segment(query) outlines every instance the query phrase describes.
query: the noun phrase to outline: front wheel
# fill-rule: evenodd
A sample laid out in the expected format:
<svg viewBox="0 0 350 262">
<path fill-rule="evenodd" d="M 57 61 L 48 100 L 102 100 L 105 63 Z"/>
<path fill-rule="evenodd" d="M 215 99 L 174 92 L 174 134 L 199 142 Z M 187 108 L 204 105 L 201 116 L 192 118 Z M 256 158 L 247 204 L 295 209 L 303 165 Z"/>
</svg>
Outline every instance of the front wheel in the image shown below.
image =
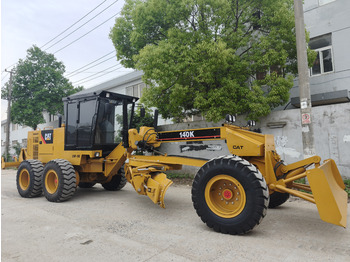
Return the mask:
<svg viewBox="0 0 350 262">
<path fill-rule="evenodd" d="M 126 185 L 127 181 L 126 177 L 125 176 L 124 168 L 122 167 L 121 167 L 118 172 L 118 174 L 114 175 L 110 181 L 106 183 L 103 183 L 102 185 L 105 190 L 112 191 L 118 191 L 120 190 Z"/>
<path fill-rule="evenodd" d="M 279 206 L 283 204 L 289 199 L 290 195 L 287 193 L 283 193 L 275 191 L 271 195 L 270 193 L 270 197 L 269 208 L 274 208 Z"/>
<path fill-rule="evenodd" d="M 266 213 L 269 200 L 268 188 L 264 179 L 260 172 L 251 164 L 247 161 L 237 156 L 223 156 L 211 160 L 201 167 L 196 176 L 193 182 L 192 189 L 192 201 L 198 215 L 206 225 L 218 232 L 233 234 L 243 234 L 250 231 L 261 222 Z"/>
</svg>

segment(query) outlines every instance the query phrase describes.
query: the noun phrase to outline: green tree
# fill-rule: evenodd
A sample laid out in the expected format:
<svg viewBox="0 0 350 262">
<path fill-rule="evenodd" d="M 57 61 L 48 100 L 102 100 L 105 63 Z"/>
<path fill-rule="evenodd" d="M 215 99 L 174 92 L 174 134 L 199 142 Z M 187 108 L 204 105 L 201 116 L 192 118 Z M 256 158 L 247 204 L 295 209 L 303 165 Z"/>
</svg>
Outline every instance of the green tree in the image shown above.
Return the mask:
<svg viewBox="0 0 350 262">
<path fill-rule="evenodd" d="M 187 115 L 202 113 L 209 120 L 218 121 L 228 114 L 247 114 L 249 118 L 257 120 L 259 117 L 267 115 L 272 109 L 287 102 L 289 97 L 289 91 L 293 84 L 293 77 L 297 74 L 293 0 L 172 0 L 127 0 L 123 8 L 121 17 L 116 19 L 115 25 L 112 29 L 110 35 L 117 52 L 117 58 L 121 60 L 124 66 L 144 70 L 143 80 L 149 85 L 141 100 L 146 106 L 158 108 L 163 117 L 180 121 Z M 315 56 L 310 50 L 310 65 Z"/>
<path fill-rule="evenodd" d="M 19 157 L 21 151 L 22 145 L 21 147 L 20 143 L 16 142 L 12 147 L 15 151 L 16 158 L 17 157 Z"/>
<path fill-rule="evenodd" d="M 14 69 L 15 73 L 13 77 L 11 101 L 11 122 L 28 126 L 35 130 L 40 123 L 45 123 L 43 116 L 43 111 L 53 114 L 63 113 L 63 105 L 62 98 L 82 90 L 82 87 L 74 87 L 63 75 L 65 71 L 65 67 L 63 63 L 56 60 L 54 55 L 44 52 L 40 48 L 33 46 L 27 50 L 27 54 L 26 59 L 19 61 Z M 2 96 L 8 99 L 8 82 L 2 90 Z"/>
</svg>

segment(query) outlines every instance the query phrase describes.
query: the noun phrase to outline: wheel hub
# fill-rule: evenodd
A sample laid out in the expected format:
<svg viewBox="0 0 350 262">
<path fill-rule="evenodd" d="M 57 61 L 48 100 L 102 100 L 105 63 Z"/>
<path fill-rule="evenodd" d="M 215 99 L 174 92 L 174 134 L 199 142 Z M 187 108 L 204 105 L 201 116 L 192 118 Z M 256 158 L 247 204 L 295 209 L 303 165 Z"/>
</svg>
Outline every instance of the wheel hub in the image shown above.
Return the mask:
<svg viewBox="0 0 350 262">
<path fill-rule="evenodd" d="M 48 193 L 53 194 L 57 191 L 58 185 L 58 177 L 57 173 L 53 170 L 49 170 L 47 173 L 45 180 L 45 186 Z"/>
<path fill-rule="evenodd" d="M 222 194 L 224 199 L 228 200 L 232 199 L 233 195 L 232 191 L 230 189 L 226 189 L 222 192 L 224 193 Z"/>
<path fill-rule="evenodd" d="M 212 212 L 221 217 L 226 218 L 231 218 L 239 215 L 243 210 L 245 206 L 246 202 L 246 197 L 244 189 L 240 182 L 234 178 L 228 175 L 217 175 L 211 179 L 207 184 L 205 190 L 205 199 L 208 206 Z"/>
<path fill-rule="evenodd" d="M 29 172 L 25 169 L 23 169 L 20 173 L 19 180 L 19 184 L 22 190 L 27 190 L 29 186 L 30 180 Z"/>
</svg>

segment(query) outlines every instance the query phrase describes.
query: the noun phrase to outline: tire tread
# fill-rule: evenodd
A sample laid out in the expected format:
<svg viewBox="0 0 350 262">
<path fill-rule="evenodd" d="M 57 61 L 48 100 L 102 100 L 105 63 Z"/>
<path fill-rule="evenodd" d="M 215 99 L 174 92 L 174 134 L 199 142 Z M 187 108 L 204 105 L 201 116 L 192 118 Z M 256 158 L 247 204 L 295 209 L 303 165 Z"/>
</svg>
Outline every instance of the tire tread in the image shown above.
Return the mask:
<svg viewBox="0 0 350 262">
<path fill-rule="evenodd" d="M 49 162 L 45 165 L 43 178 L 42 182 L 44 190 L 44 194 L 48 201 L 53 202 L 61 202 L 69 200 L 74 194 L 76 190 L 76 176 L 74 168 L 70 162 L 66 160 L 62 159 L 54 159 Z M 63 184 L 61 189 L 60 186 L 54 194 L 49 194 L 45 188 L 45 176 L 46 172 L 51 169 L 54 169 L 57 173 L 62 175 L 62 180 Z"/>
<path fill-rule="evenodd" d="M 268 188 L 262 174 L 258 171 L 256 167 L 251 164 L 246 160 L 234 155 L 217 157 L 210 160 L 204 165 L 200 169 L 194 179 L 192 186 L 192 201 L 195 209 L 198 215 L 204 223 L 206 223 L 208 227 L 212 228 L 217 232 L 233 234 L 244 234 L 249 232 L 258 225 L 259 225 L 266 214 L 267 208 L 269 204 L 269 197 Z M 203 197 L 201 194 L 201 184 L 208 171 L 215 166 L 222 166 L 235 168 L 239 168 L 241 172 L 247 174 L 248 181 L 251 181 L 252 190 L 256 191 L 256 199 L 258 203 L 254 207 L 254 212 L 248 220 L 242 225 L 238 227 L 236 226 L 230 228 L 219 221 L 215 221 L 208 213 L 206 205 L 203 205 Z"/>
</svg>

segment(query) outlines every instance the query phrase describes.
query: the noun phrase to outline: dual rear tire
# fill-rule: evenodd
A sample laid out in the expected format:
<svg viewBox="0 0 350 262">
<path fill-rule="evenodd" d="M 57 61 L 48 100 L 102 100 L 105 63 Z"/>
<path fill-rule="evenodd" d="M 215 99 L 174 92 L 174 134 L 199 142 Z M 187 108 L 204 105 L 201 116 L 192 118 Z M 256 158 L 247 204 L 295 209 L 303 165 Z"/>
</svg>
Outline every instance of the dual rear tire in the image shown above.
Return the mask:
<svg viewBox="0 0 350 262">
<path fill-rule="evenodd" d="M 26 160 L 21 163 L 18 169 L 16 181 L 19 194 L 23 197 L 28 198 L 41 196 L 43 192 L 47 200 L 51 202 L 61 202 L 69 200 L 73 196 L 76 191 L 77 185 L 76 174 L 73 166 L 69 161 L 62 159 L 56 159 L 49 162 L 45 166 L 38 160 Z M 124 174 L 124 170 L 122 167 L 117 175 L 113 176 L 110 182 L 102 184 L 103 188 L 109 191 L 117 191 L 121 189 L 125 186 L 127 181 Z M 96 183 L 89 183 L 81 182 L 78 187 L 85 188 L 92 188 Z"/>
<path fill-rule="evenodd" d="M 41 196 L 43 192 L 47 200 L 51 202 L 61 202 L 70 199 L 76 191 L 76 177 L 74 168 L 69 161 L 61 159 L 56 159 L 49 162 L 45 166 L 38 160 L 31 160 L 24 160 L 20 165 L 17 172 L 16 182 L 18 191 L 21 196 L 27 198 L 31 198 Z"/>
</svg>

